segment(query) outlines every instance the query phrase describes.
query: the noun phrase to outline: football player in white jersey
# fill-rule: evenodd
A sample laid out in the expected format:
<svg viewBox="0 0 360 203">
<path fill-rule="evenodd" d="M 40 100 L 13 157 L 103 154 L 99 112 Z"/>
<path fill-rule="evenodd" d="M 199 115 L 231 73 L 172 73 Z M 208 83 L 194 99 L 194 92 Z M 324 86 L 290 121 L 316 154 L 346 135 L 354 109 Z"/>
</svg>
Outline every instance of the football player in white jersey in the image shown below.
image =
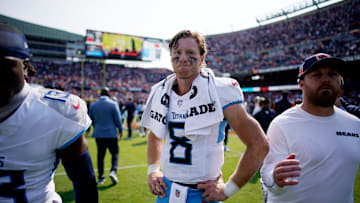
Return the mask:
<svg viewBox="0 0 360 203">
<path fill-rule="evenodd" d="M 78 97 L 61 91 L 31 87 L 26 83 L 25 78 L 34 74 L 35 70 L 31 65 L 29 61 L 30 52 L 24 35 L 18 30 L 6 24 L 0 24 L 0 154 L 0 202 L 4 203 L 23 202 L 62 202 L 61 198 L 55 191 L 55 185 L 53 179 L 56 168 L 61 158 L 64 167 L 73 184 L 76 202 L 98 202 L 98 193 L 91 160 L 88 150 L 88 146 L 83 134 L 90 125 L 91 121 L 88 116 L 85 102 Z"/>
<path fill-rule="evenodd" d="M 146 109 L 143 115 L 142 125 L 151 130 L 148 139 L 148 181 L 149 189 L 154 195 L 158 195 L 157 202 L 195 202 L 210 201 L 217 202 L 227 199 L 247 183 L 260 167 L 268 151 L 268 144 L 258 123 L 250 116 L 246 112 L 242 105 L 243 97 L 239 84 L 235 80 L 228 78 L 217 78 L 206 73 L 204 68 L 206 52 L 206 43 L 204 37 L 195 32 L 184 30 L 175 35 L 169 45 L 172 63 L 175 75 L 153 86 L 148 100 Z M 246 146 L 245 150 L 236 169 L 225 185 L 223 181 L 221 169 L 224 161 L 223 141 L 226 123 L 222 122 L 224 116 L 236 133 Z M 160 107 L 157 103 L 157 93 L 162 91 L 164 85 L 170 80 L 174 81 L 167 93 L 162 96 Z M 207 127 L 197 131 L 200 133 L 188 133 L 187 129 L 196 128 L 197 125 Z M 157 110 L 162 108 L 161 104 L 169 107 L 165 116 Z M 162 123 L 166 126 L 163 134 L 158 126 L 156 122 Z M 202 103 L 208 95 L 216 102 Z M 211 87 L 211 77 L 214 77 L 214 85 Z M 208 121 L 211 125 L 205 126 Z"/>
<path fill-rule="evenodd" d="M 334 106 L 336 100 L 339 95 L 341 83 L 340 75 L 346 67 L 346 63 L 341 59 L 332 57 L 324 53 L 319 53 L 306 58 L 299 70 L 299 84 L 303 94 L 303 102 L 287 110 L 273 120 L 267 132 L 270 145 L 270 151 L 265 160 L 261 170 L 262 180 L 268 192 L 268 203 L 317 203 L 321 202 L 332 203 L 350 203 L 354 202 L 353 196 L 354 192 L 354 183 L 360 163 L 360 119 Z"/>
</svg>

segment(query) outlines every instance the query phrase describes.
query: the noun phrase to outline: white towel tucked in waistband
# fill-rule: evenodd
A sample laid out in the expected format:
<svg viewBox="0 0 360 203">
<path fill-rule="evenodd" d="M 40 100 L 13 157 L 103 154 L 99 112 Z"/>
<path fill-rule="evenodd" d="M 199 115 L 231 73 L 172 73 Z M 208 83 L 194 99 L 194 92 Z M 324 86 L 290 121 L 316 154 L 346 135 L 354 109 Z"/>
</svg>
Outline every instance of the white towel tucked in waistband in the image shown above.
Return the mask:
<svg viewBox="0 0 360 203">
<path fill-rule="evenodd" d="M 191 89 L 192 93 L 190 99 L 189 109 L 187 111 L 187 116 L 185 120 L 185 136 L 190 139 L 194 139 L 196 135 L 206 135 L 210 133 L 210 129 L 209 126 L 222 121 L 224 117 L 220 101 L 216 92 L 214 73 L 210 69 L 202 68 L 200 74 L 193 82 Z M 167 122 L 167 117 L 170 100 L 170 92 L 176 79 L 175 74 L 172 74 L 162 81 L 154 86 L 153 86 L 147 102 L 145 111 L 143 114 L 141 122 L 141 126 L 148 128 L 157 136 L 161 138 L 164 138 L 166 132 Z"/>
</svg>

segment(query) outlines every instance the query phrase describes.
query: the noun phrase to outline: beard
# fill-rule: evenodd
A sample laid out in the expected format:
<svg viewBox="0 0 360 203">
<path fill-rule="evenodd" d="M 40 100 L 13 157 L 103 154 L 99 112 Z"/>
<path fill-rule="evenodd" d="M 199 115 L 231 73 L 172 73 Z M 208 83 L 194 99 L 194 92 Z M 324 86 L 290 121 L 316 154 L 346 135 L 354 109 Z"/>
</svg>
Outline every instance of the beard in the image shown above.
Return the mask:
<svg viewBox="0 0 360 203">
<path fill-rule="evenodd" d="M 316 106 L 325 107 L 330 107 L 334 105 L 340 91 L 341 90 L 336 89 L 332 87 L 331 90 L 322 90 L 320 87 L 318 91 L 312 92 L 308 95 L 309 102 Z"/>
</svg>

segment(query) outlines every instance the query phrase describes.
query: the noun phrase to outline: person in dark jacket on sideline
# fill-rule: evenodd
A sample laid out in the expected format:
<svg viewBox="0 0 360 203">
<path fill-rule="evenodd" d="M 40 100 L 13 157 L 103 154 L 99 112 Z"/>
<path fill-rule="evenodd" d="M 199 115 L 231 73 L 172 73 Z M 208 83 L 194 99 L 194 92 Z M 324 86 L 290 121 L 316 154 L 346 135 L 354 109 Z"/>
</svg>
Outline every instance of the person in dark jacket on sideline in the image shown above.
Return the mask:
<svg viewBox="0 0 360 203">
<path fill-rule="evenodd" d="M 127 139 L 131 139 L 132 137 L 132 127 L 131 125 L 134 118 L 135 113 L 136 109 L 136 106 L 131 97 L 130 98 L 129 96 L 128 101 L 125 105 L 124 111 L 122 112 L 127 111 L 127 119 L 128 131 L 128 135 Z"/>
<path fill-rule="evenodd" d="M 278 116 L 280 114 L 289 108 L 292 107 L 292 103 L 289 101 L 288 96 L 288 92 L 284 91 L 282 94 L 282 98 L 278 101 L 275 103 L 274 108 L 275 111 Z"/>
<path fill-rule="evenodd" d="M 275 111 L 270 108 L 270 101 L 266 98 L 264 98 L 261 102 L 262 109 L 257 113 L 254 116 L 254 117 L 260 124 L 264 132 L 266 133 L 269 126 L 271 122 L 276 116 L 277 115 Z"/>
<path fill-rule="evenodd" d="M 99 100 L 94 103 L 90 105 L 90 109 L 89 114 L 93 122 L 94 129 L 93 133 L 93 137 L 95 137 L 98 151 L 98 184 L 100 185 L 104 184 L 105 180 L 104 171 L 104 159 L 106 152 L 107 147 L 112 155 L 112 161 L 111 159 L 112 166 L 110 171 L 109 176 L 113 183 L 115 185 L 118 181 L 116 173 L 117 171 L 119 151 L 118 140 L 118 133 L 121 138 L 122 134 L 122 125 L 120 112 L 118 104 L 110 97 L 109 89 L 105 87 L 101 91 Z"/>
</svg>

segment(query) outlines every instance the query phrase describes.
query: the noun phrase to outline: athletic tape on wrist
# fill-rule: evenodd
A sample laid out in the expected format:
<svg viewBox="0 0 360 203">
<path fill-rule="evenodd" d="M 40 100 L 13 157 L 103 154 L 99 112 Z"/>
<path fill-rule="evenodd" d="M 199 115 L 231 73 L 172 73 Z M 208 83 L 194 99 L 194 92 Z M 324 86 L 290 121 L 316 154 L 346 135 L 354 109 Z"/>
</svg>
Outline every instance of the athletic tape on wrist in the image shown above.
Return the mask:
<svg viewBox="0 0 360 203">
<path fill-rule="evenodd" d="M 149 175 L 154 172 L 160 172 L 160 165 L 156 164 L 152 164 L 148 166 L 148 169 L 147 174 Z"/>
<path fill-rule="evenodd" d="M 241 189 L 231 180 L 227 180 L 229 181 L 225 184 L 223 189 L 224 193 L 227 197 L 231 197 L 233 195 L 239 190 Z"/>
</svg>

